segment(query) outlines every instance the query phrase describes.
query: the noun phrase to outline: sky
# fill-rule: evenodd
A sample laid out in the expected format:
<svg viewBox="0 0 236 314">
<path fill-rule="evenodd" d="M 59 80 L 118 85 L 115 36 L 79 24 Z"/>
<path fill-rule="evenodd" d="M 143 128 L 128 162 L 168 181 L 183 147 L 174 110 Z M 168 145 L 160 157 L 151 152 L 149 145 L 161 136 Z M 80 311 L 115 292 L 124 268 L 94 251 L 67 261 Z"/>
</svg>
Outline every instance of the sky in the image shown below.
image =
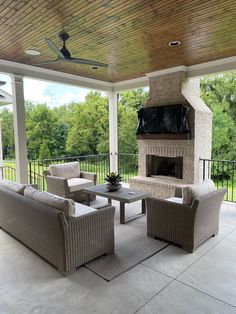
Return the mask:
<svg viewBox="0 0 236 314">
<path fill-rule="evenodd" d="M 25 100 L 29 100 L 35 103 L 46 103 L 48 106 L 53 107 L 59 106 L 63 104 L 67 104 L 74 101 L 80 103 L 84 101 L 87 94 L 90 90 L 85 88 L 59 84 L 55 83 L 51 83 L 46 81 L 41 81 L 33 79 L 24 78 L 24 92 Z M 10 77 L 4 74 L 0 74 L 0 81 L 4 81 L 7 83 L 3 86 L 0 86 L 0 89 L 4 90 L 10 94 L 12 94 L 11 81 Z"/>
</svg>

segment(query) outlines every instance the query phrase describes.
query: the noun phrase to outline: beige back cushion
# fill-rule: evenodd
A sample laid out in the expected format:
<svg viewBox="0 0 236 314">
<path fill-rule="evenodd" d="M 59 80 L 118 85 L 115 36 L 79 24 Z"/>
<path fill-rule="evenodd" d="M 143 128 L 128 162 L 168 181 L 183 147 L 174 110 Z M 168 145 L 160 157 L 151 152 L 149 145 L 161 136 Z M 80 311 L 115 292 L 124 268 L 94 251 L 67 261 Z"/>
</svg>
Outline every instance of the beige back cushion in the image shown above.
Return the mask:
<svg viewBox="0 0 236 314">
<path fill-rule="evenodd" d="M 183 203 L 186 204 L 190 205 L 192 202 L 194 198 L 199 198 L 211 192 L 216 190 L 216 188 L 213 181 L 210 179 L 206 179 L 208 180 L 204 180 L 202 183 L 188 186 L 183 189 Z"/>
<path fill-rule="evenodd" d="M 24 191 L 27 185 L 25 184 L 19 184 L 8 180 L 2 179 L 4 180 L 0 180 L 0 187 L 3 187 L 4 188 L 12 191 L 22 195 L 24 194 Z"/>
<path fill-rule="evenodd" d="M 54 165 L 50 165 L 49 168 L 50 171 L 52 176 L 61 177 L 66 179 L 78 177 L 80 176 L 80 166 L 78 161 L 74 162 L 64 164 Z"/>
<path fill-rule="evenodd" d="M 47 192 L 42 192 L 35 189 L 31 187 L 27 187 L 24 192 L 24 195 L 30 198 L 38 201 L 46 205 L 50 206 L 59 210 L 63 211 L 66 217 L 69 217 L 74 215 L 75 211 L 75 204 L 73 200 L 64 198 Z"/>
</svg>

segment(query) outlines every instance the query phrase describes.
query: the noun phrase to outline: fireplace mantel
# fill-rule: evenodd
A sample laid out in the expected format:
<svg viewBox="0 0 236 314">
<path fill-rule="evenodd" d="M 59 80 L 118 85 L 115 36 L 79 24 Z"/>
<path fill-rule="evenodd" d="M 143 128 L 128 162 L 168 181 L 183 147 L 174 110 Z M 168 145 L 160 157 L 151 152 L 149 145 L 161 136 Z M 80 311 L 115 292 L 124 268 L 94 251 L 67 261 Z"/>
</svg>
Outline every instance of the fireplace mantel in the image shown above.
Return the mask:
<svg viewBox="0 0 236 314">
<path fill-rule="evenodd" d="M 136 137 L 137 139 L 148 140 L 190 140 L 191 138 L 190 133 L 182 134 L 155 134 L 148 133 L 141 135 L 137 135 Z"/>
</svg>

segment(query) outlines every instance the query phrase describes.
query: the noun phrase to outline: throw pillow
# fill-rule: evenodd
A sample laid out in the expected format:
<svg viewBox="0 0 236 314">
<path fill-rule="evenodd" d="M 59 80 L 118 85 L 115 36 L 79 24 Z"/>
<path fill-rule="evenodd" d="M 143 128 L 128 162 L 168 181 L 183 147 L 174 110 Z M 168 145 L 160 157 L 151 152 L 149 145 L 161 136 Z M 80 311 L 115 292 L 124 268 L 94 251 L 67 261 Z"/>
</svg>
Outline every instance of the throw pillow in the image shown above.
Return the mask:
<svg viewBox="0 0 236 314">
<path fill-rule="evenodd" d="M 27 187 L 24 192 L 24 195 L 30 198 L 38 201 L 46 205 L 50 206 L 59 210 L 63 211 L 66 217 L 69 217 L 74 215 L 75 211 L 75 203 L 73 200 L 64 198 L 50 193 L 46 192 L 39 191 L 31 187 Z"/>
<path fill-rule="evenodd" d="M 199 198 L 211 192 L 216 190 L 216 188 L 213 181 L 210 179 L 206 179 L 208 180 L 204 180 L 202 183 L 188 186 L 183 189 L 183 203 L 186 204 L 190 205 L 192 202 L 194 198 Z"/>
<path fill-rule="evenodd" d="M 78 161 L 64 164 L 54 165 L 50 165 L 49 168 L 50 171 L 52 176 L 61 177 L 66 179 L 79 177 L 80 175 L 80 166 Z"/>
<path fill-rule="evenodd" d="M 3 187 L 4 188 L 12 191 L 22 195 L 24 194 L 24 191 L 27 185 L 25 184 L 19 184 L 8 180 L 2 179 L 0 181 L 0 187 Z"/>
</svg>

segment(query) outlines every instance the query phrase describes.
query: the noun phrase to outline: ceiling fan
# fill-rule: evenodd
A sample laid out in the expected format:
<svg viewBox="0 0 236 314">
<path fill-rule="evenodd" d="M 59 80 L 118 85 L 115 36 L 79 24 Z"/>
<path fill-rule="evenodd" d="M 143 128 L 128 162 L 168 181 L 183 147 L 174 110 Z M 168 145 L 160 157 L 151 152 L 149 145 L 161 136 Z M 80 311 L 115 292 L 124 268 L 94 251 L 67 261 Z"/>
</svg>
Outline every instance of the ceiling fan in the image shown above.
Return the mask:
<svg viewBox="0 0 236 314">
<path fill-rule="evenodd" d="M 50 49 L 57 55 L 57 59 L 55 60 L 47 61 L 35 64 L 40 65 L 57 63 L 62 61 L 65 62 L 69 62 L 81 64 L 88 65 L 92 66 L 92 68 L 96 69 L 100 67 L 108 67 L 108 64 L 106 64 L 90 60 L 79 58 L 74 58 L 72 57 L 70 52 L 67 48 L 66 46 L 66 42 L 69 38 L 69 37 L 68 33 L 64 32 L 60 32 L 58 37 L 62 40 L 63 44 L 62 48 L 60 49 L 56 46 L 52 40 L 48 38 L 45 38 L 45 41 Z"/>
</svg>

